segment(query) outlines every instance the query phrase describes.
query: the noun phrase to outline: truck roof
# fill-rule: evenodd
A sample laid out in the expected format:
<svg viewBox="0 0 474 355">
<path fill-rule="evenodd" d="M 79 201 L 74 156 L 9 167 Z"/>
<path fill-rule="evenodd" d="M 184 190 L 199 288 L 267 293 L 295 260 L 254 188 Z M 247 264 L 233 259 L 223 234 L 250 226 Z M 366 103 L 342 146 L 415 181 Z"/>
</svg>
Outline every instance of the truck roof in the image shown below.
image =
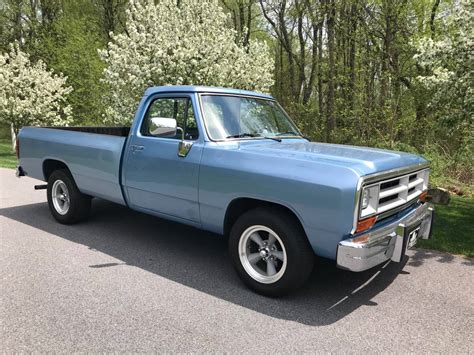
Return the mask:
<svg viewBox="0 0 474 355">
<path fill-rule="evenodd" d="M 162 86 L 150 87 L 145 91 L 145 95 L 148 96 L 153 94 L 164 93 L 177 93 L 181 92 L 192 93 L 205 93 L 228 94 L 243 95 L 259 97 L 269 99 L 275 99 L 270 95 L 251 91 L 229 88 L 217 87 L 203 86 L 199 86 L 185 85 L 183 86 Z"/>
</svg>

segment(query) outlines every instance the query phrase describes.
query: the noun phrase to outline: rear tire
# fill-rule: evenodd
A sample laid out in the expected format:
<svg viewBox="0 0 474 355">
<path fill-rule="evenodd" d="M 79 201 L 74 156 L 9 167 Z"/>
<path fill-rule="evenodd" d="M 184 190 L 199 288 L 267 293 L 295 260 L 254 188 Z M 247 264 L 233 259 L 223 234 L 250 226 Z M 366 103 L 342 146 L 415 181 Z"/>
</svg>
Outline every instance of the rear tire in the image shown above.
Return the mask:
<svg viewBox="0 0 474 355">
<path fill-rule="evenodd" d="M 304 231 L 298 220 L 293 216 L 286 212 L 276 208 L 257 208 L 247 212 L 238 219 L 231 229 L 229 240 L 229 251 L 234 267 L 242 281 L 251 289 L 265 296 L 274 297 L 285 295 L 303 285 L 310 275 L 313 269 L 315 256 Z"/>
<path fill-rule="evenodd" d="M 48 180 L 47 196 L 48 204 L 51 214 L 59 223 L 66 224 L 71 224 L 79 222 L 85 219 L 89 216 L 91 203 L 91 198 L 88 196 L 81 193 L 77 187 L 72 176 L 68 171 L 63 169 L 54 171 L 50 176 Z"/>
</svg>

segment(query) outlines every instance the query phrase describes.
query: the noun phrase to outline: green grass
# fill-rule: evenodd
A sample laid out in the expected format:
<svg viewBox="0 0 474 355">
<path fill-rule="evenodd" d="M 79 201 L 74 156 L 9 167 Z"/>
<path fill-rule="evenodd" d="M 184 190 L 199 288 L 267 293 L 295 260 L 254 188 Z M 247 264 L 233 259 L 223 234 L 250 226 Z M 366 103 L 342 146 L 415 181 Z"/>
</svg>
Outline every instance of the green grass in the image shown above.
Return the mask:
<svg viewBox="0 0 474 355">
<path fill-rule="evenodd" d="M 7 168 L 15 168 L 17 164 L 17 160 L 16 155 L 12 150 L 11 140 L 8 138 L 3 138 L 1 139 L 0 140 L 0 167 Z"/>
<path fill-rule="evenodd" d="M 460 254 L 474 258 L 474 197 L 465 197 L 451 196 L 451 200 L 450 204 L 446 206 L 438 205 L 435 206 L 435 220 L 433 230 L 433 237 L 429 240 L 423 240 L 419 241 L 417 247 L 448 252 L 456 254 Z"/>
<path fill-rule="evenodd" d="M 429 240 L 422 240 L 418 242 L 418 247 L 423 248 L 442 251 L 474 257 L 474 197 L 464 197 L 452 196 L 450 205 L 446 206 L 439 205 L 435 206 L 435 220 L 433 232 L 433 237 Z M 7 137 L 0 140 L 0 167 L 9 168 L 15 168 L 17 164 L 16 156 L 11 147 L 11 141 Z"/>
</svg>

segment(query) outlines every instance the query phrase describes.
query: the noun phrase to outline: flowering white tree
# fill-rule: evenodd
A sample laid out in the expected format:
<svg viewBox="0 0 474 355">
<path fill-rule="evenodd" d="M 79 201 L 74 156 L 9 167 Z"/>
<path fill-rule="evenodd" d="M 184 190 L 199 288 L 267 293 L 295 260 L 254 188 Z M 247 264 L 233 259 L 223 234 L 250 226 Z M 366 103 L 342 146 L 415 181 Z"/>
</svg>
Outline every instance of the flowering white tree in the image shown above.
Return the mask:
<svg viewBox="0 0 474 355">
<path fill-rule="evenodd" d="M 453 127 L 457 124 L 473 124 L 472 118 L 474 114 L 474 88 L 473 84 L 474 68 L 474 2 L 470 0 L 461 0 L 459 4 L 455 4 L 452 13 L 443 20 L 444 31 L 436 38 L 423 38 L 417 44 L 418 53 L 414 56 L 419 65 L 424 68 L 426 74 L 417 78 L 425 87 L 431 90 L 432 94 L 430 102 L 431 109 L 435 111 L 449 126 Z"/>
<path fill-rule="evenodd" d="M 474 175 L 474 29 L 474 2 L 470 0 L 461 0 L 459 3 L 455 2 L 451 13 L 444 17 L 440 23 L 443 27 L 443 31 L 433 39 L 425 38 L 419 41 L 415 58 L 425 74 L 418 77 L 418 81 L 427 89 L 429 96 L 428 106 L 433 117 L 437 118 L 438 137 L 445 137 L 442 152 L 447 158 L 451 172 L 456 171 L 458 166 L 465 166 L 457 171 L 458 179 L 469 181 Z M 436 141 L 429 144 L 436 144 Z"/>
<path fill-rule="evenodd" d="M 55 74 L 51 71 L 48 71 L 44 62 L 31 63 L 27 54 L 21 51 L 18 44 L 12 44 L 8 53 L 0 54 L 0 121 L 11 125 L 13 134 L 16 135 L 21 127 L 27 125 L 65 125 L 71 122 L 71 108 L 66 102 L 67 95 L 72 91 L 71 87 L 66 86 L 66 78 L 61 74 Z"/>
<path fill-rule="evenodd" d="M 273 83 L 272 69 L 273 63 L 266 44 L 258 41 L 251 41 L 247 47 L 235 43 L 236 32 L 227 26 L 227 16 L 216 0 L 188 0 L 180 2 L 173 0 L 161 0 L 155 4 L 153 0 L 144 1 L 131 0 L 127 15 L 126 31 L 122 34 L 113 35 L 107 49 L 99 53 L 107 65 L 104 74 L 104 80 L 110 87 L 108 118 L 112 123 L 128 123 L 133 117 L 134 111 L 143 92 L 147 87 L 157 85 L 205 85 L 233 87 L 266 92 Z"/>
</svg>

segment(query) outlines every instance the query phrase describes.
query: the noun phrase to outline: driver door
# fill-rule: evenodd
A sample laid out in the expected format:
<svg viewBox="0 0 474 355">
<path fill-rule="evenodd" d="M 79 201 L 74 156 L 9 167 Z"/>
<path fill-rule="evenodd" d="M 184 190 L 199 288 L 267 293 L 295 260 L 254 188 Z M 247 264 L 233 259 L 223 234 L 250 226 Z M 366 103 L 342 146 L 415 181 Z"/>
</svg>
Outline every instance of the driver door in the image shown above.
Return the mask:
<svg viewBox="0 0 474 355">
<path fill-rule="evenodd" d="M 199 167 L 203 144 L 199 142 L 199 134 L 191 97 L 184 95 L 179 97 L 162 95 L 156 97 L 149 105 L 138 132 L 131 137 L 131 141 L 128 147 L 127 158 L 124 165 L 124 184 L 130 206 L 136 210 L 152 211 L 157 214 L 179 219 L 200 223 L 198 200 L 198 181 Z M 156 136 L 156 128 L 153 124 L 153 118 L 168 119 L 176 119 L 178 128 L 174 136 Z M 180 156 L 178 152 L 183 132 L 186 141 L 193 145 L 185 156 Z"/>
</svg>

